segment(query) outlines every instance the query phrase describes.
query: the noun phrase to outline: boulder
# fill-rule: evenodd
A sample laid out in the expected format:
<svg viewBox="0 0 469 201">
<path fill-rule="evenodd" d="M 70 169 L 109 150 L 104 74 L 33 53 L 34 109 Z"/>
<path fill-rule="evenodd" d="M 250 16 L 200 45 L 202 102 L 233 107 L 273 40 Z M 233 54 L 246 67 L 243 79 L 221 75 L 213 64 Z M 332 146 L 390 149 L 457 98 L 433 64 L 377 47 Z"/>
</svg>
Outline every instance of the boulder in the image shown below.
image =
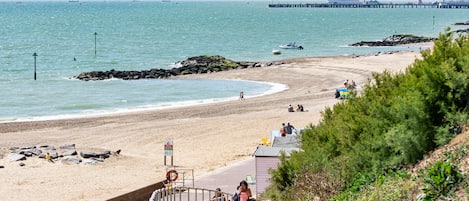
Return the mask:
<svg viewBox="0 0 469 201">
<path fill-rule="evenodd" d="M 0 165 L 0 169 L 4 168 L 4 166 L 2 165 Z"/>
<path fill-rule="evenodd" d="M 59 154 L 63 156 L 68 156 L 77 155 L 77 154 L 76 150 L 72 149 L 68 150 L 64 150 Z"/>
<path fill-rule="evenodd" d="M 19 166 L 23 167 L 24 165 L 25 167 L 25 163 L 21 162 L 20 161 Z"/>
<path fill-rule="evenodd" d="M 8 155 L 8 159 L 13 162 L 17 161 L 26 160 L 26 156 L 22 154 L 19 154 L 13 153 Z"/>
<path fill-rule="evenodd" d="M 38 155 L 42 154 L 42 150 L 35 148 L 36 149 L 32 149 L 31 152 L 32 153 L 37 156 L 40 156 Z"/>
<path fill-rule="evenodd" d="M 94 81 L 114 78 L 126 80 L 145 79 L 156 79 L 167 78 L 175 76 L 190 74 L 202 74 L 235 69 L 241 69 L 251 67 L 261 67 L 268 66 L 262 63 L 248 62 L 237 62 L 218 55 L 210 56 L 205 55 L 201 56 L 191 57 L 183 61 L 176 62 L 176 68 L 166 69 L 158 69 L 154 68 L 149 70 L 133 71 L 117 71 L 113 69 L 109 71 L 99 71 L 83 72 L 73 78 L 85 81 Z"/>
<path fill-rule="evenodd" d="M 435 38 L 419 36 L 417 36 L 406 34 L 396 34 L 398 35 L 394 35 L 387 37 L 380 41 L 363 41 L 356 43 L 350 45 L 353 46 L 371 46 L 369 47 L 378 46 L 394 46 L 408 44 L 415 43 L 430 42 L 435 40 Z"/>
<path fill-rule="evenodd" d="M 93 152 L 83 151 L 81 151 L 80 154 L 80 156 L 86 159 L 87 158 L 97 158 L 98 156 L 98 154 Z"/>
<path fill-rule="evenodd" d="M 53 151 L 54 152 L 49 152 L 50 154 L 50 158 L 53 159 L 57 159 L 59 156 L 57 152 Z"/>
<path fill-rule="evenodd" d="M 55 150 L 57 149 L 53 146 L 48 146 L 43 149 L 47 150 Z"/>
</svg>

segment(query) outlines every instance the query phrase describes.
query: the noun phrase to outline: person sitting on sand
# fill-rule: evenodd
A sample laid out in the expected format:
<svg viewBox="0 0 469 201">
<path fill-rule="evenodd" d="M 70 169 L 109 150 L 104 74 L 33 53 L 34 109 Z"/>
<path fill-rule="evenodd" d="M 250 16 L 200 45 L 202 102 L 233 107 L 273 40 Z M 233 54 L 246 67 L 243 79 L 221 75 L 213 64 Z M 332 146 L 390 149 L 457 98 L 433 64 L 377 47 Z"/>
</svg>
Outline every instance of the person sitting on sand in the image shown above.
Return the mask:
<svg viewBox="0 0 469 201">
<path fill-rule="evenodd" d="M 288 108 L 288 112 L 294 112 L 294 109 L 292 105 L 290 104 Z"/>
<path fill-rule="evenodd" d="M 216 191 L 215 195 L 212 197 L 210 201 L 226 201 L 226 199 L 224 195 L 222 193 L 220 188 L 217 188 Z"/>
<path fill-rule="evenodd" d="M 252 196 L 251 190 L 248 186 L 247 182 L 243 180 L 243 181 L 240 182 L 240 187 L 237 193 L 239 197 L 239 201 L 248 201 Z"/>
<path fill-rule="evenodd" d="M 302 105 L 298 104 L 296 110 L 296 112 L 302 112 L 303 110 Z"/>
<path fill-rule="evenodd" d="M 299 110 L 300 112 L 304 112 L 304 110 L 303 105 L 299 105 Z"/>
</svg>

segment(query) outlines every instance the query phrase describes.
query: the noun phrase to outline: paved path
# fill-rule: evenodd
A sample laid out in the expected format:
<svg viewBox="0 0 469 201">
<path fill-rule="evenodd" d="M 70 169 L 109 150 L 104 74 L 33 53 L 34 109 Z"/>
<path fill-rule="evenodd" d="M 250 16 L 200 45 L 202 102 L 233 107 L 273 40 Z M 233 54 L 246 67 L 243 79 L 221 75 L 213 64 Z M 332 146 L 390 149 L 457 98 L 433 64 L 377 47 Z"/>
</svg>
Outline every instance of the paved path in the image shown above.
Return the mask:
<svg viewBox="0 0 469 201">
<path fill-rule="evenodd" d="M 235 193 L 236 189 L 240 182 L 246 178 L 246 175 L 250 175 L 255 176 L 255 159 L 256 158 L 252 157 L 247 159 L 225 167 L 218 169 L 211 173 L 204 175 L 200 177 L 195 179 L 195 187 L 200 188 L 213 189 L 220 188 L 224 192 L 231 193 Z M 250 187 L 254 197 L 256 193 L 256 188 L 255 184 L 251 184 L 248 186 Z"/>
</svg>

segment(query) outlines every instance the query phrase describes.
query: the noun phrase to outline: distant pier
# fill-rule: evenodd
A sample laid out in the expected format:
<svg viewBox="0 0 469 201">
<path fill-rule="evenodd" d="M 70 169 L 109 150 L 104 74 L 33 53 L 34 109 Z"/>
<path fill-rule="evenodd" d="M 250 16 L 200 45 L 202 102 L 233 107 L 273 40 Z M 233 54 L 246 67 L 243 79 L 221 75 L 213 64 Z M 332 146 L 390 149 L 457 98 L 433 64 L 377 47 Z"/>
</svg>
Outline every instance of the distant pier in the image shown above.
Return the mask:
<svg viewBox="0 0 469 201">
<path fill-rule="evenodd" d="M 450 2 L 448 3 L 423 3 L 419 4 L 405 3 L 358 3 L 354 4 L 352 3 L 348 4 L 342 3 L 296 3 L 298 4 L 293 3 L 289 3 L 269 4 L 269 8 L 430 8 L 453 9 L 469 9 L 469 2 Z"/>
</svg>

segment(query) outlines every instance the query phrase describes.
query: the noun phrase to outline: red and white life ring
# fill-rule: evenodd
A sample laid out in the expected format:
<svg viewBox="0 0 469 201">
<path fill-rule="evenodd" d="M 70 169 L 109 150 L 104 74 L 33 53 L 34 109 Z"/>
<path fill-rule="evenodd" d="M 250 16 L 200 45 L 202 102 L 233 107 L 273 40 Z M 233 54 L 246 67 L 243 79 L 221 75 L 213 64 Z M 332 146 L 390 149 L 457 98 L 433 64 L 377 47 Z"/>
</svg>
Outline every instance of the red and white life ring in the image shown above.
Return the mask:
<svg viewBox="0 0 469 201">
<path fill-rule="evenodd" d="M 176 181 L 178 178 L 178 172 L 175 170 L 169 170 L 166 174 L 166 178 L 171 181 Z"/>
</svg>

